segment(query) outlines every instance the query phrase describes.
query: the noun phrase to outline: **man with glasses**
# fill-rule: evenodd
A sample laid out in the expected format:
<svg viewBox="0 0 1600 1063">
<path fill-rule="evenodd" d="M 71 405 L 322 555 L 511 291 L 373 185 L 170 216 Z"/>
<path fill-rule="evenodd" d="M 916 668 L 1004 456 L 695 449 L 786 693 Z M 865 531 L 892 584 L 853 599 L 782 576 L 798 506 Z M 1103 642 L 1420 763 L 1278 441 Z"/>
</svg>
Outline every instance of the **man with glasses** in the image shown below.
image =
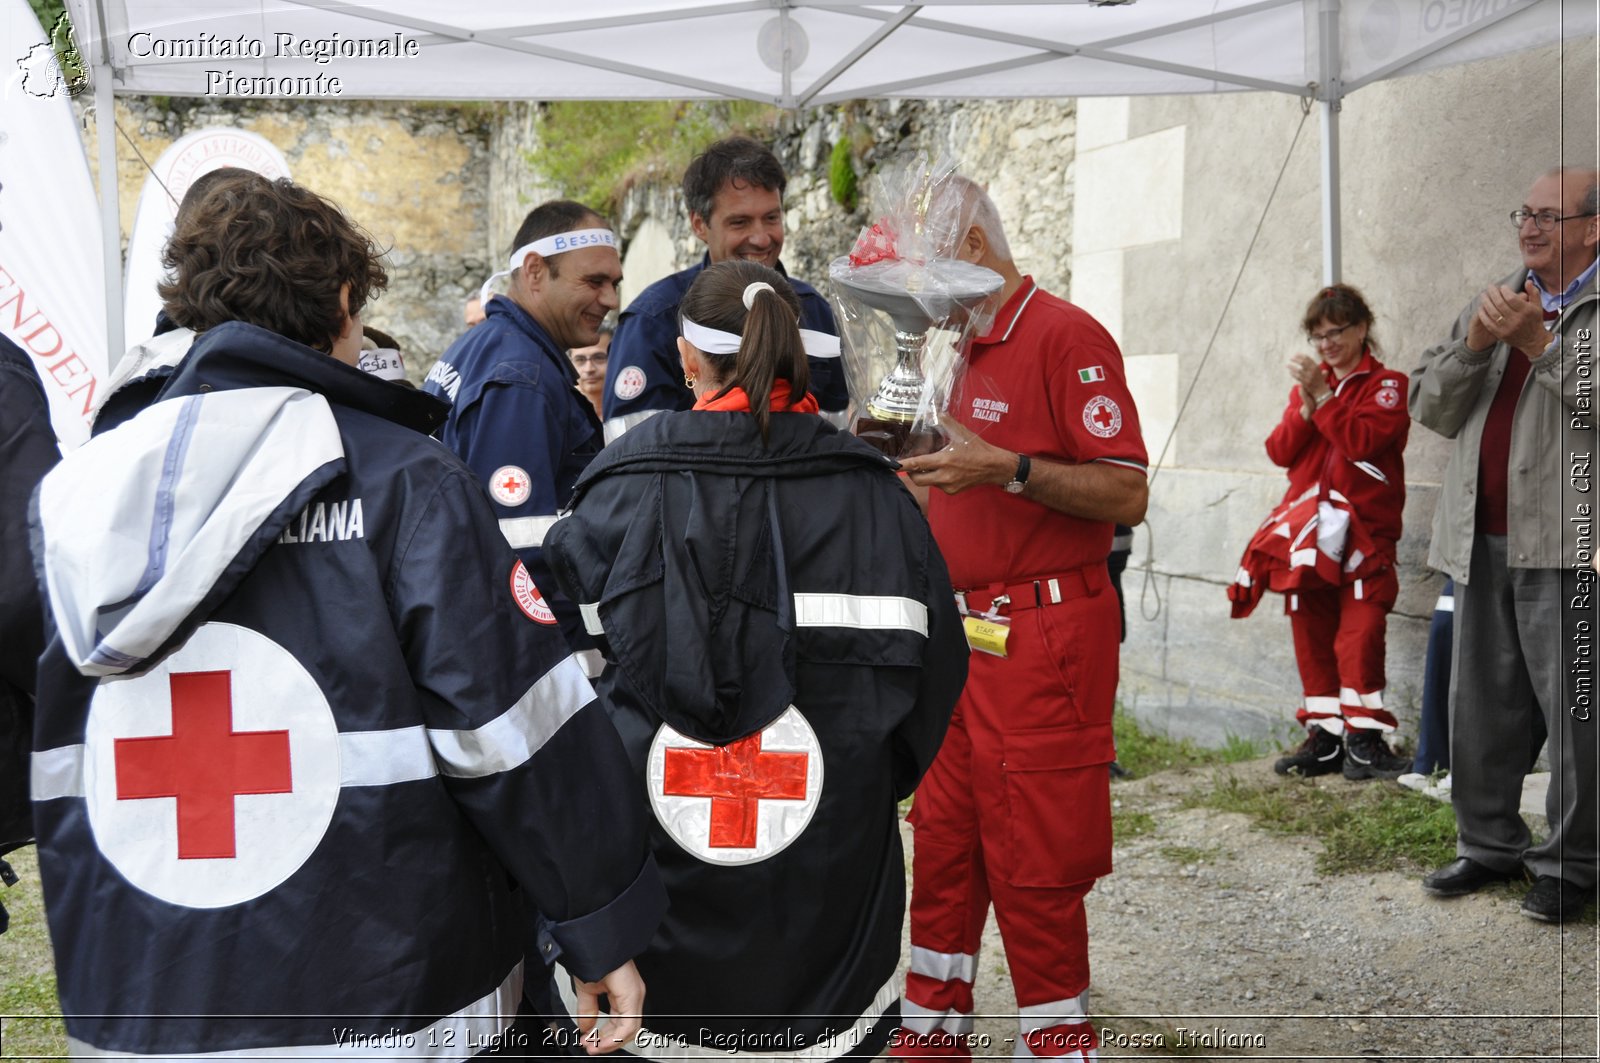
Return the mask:
<svg viewBox="0 0 1600 1063">
<path fill-rule="evenodd" d="M 567 354 L 578 374 L 577 389 L 592 405 L 597 416 L 601 415 L 604 389 L 606 380 L 609 349 L 616 326 L 615 321 L 609 317 L 600 325 L 598 337 L 593 345 L 568 349 Z"/>
<path fill-rule="evenodd" d="M 1524 267 L 1481 293 L 1463 311 L 1445 341 L 1427 350 L 1411 379 L 1409 410 L 1417 422 L 1455 440 L 1435 515 L 1428 563 L 1456 580 L 1456 624 L 1453 650 L 1451 752 L 1459 859 L 1423 878 L 1423 888 L 1436 896 L 1460 896 L 1527 871 L 1537 879 L 1521 905 L 1529 918 L 1558 923 L 1581 917 L 1596 884 L 1596 719 L 1578 681 L 1593 672 L 1573 667 L 1593 653 L 1592 497 L 1589 465 L 1595 450 L 1593 333 L 1600 301 L 1595 274 L 1600 235 L 1600 173 L 1564 167 L 1537 179 L 1523 205 L 1512 213 Z M 1547 737 L 1552 774 L 1546 804 L 1550 836 L 1535 847 L 1519 812 L 1522 781 Z"/>
</svg>

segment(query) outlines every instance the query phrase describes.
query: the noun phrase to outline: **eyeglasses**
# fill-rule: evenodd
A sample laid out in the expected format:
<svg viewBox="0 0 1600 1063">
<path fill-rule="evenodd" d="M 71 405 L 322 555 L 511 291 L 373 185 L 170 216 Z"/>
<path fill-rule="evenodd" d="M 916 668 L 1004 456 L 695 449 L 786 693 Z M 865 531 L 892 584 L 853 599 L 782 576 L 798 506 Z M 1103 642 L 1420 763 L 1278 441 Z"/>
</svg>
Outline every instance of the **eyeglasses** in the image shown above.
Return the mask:
<svg viewBox="0 0 1600 1063">
<path fill-rule="evenodd" d="M 1307 333 L 1308 340 L 1315 346 L 1337 342 L 1342 334 L 1353 326 L 1344 326 L 1330 329 L 1322 333 Z"/>
<path fill-rule="evenodd" d="M 1515 227 L 1520 230 L 1531 217 L 1539 231 L 1552 231 L 1559 222 L 1596 216 L 1591 212 L 1563 216 L 1559 216 L 1552 210 L 1530 211 L 1527 207 L 1510 212 L 1509 217 Z"/>
<path fill-rule="evenodd" d="M 575 367 L 582 368 L 588 365 L 604 366 L 607 362 L 607 353 L 596 353 L 587 355 L 579 354 L 569 354 L 569 358 Z"/>
</svg>

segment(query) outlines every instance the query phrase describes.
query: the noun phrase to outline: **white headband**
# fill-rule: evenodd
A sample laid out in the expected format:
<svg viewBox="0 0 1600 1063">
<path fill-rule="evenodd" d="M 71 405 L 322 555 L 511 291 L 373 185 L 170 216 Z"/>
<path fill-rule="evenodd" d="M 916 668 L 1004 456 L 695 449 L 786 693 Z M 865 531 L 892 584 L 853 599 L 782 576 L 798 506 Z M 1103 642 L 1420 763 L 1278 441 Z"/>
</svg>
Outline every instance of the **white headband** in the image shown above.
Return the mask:
<svg viewBox="0 0 1600 1063">
<path fill-rule="evenodd" d="M 492 274 L 480 288 L 480 299 L 485 305 L 492 296 L 491 287 L 494 281 L 521 267 L 523 261 L 529 253 L 536 253 L 546 258 L 585 247 L 601 246 L 616 247 L 616 237 L 612 230 L 604 228 L 589 228 L 561 233 L 541 238 L 524 245 L 512 253 L 507 269 Z"/>
<path fill-rule="evenodd" d="M 697 349 L 708 354 L 720 355 L 737 354 L 742 340 L 742 336 L 700 325 L 685 316 L 681 320 L 681 335 Z M 808 356 L 818 358 L 836 358 L 840 356 L 840 339 L 836 336 L 812 329 L 799 329 L 803 347 Z"/>
<path fill-rule="evenodd" d="M 390 348 L 377 348 L 363 351 L 359 357 L 358 369 L 389 381 L 397 381 L 406 379 L 403 358 L 400 351 Z"/>
</svg>

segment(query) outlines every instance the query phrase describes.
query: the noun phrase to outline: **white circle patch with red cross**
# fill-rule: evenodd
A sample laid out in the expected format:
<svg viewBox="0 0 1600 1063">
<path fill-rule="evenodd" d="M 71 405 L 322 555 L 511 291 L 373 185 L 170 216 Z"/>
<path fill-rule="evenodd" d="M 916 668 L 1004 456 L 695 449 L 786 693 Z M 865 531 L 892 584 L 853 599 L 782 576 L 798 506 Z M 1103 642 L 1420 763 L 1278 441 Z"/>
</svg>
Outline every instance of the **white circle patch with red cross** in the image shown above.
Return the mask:
<svg viewBox="0 0 1600 1063">
<path fill-rule="evenodd" d="M 707 864 L 734 865 L 756 863 L 783 851 L 807 828 L 819 802 L 823 784 L 823 760 L 816 734 L 793 705 L 762 731 L 720 747 L 697 742 L 663 723 L 654 738 L 647 761 L 646 784 L 652 810 L 665 829 L 682 848 Z"/>
<path fill-rule="evenodd" d="M 617 398 L 626 401 L 636 398 L 644 391 L 647 382 L 643 370 L 636 366 L 629 366 L 622 369 L 617 375 L 613 385 L 613 391 Z"/>
<path fill-rule="evenodd" d="M 1083 422 L 1087 430 L 1097 437 L 1108 438 L 1117 434 L 1122 427 L 1123 419 L 1119 405 L 1112 399 L 1103 395 L 1097 395 L 1087 402 L 1083 411 Z"/>
<path fill-rule="evenodd" d="M 1398 389 L 1391 385 L 1384 385 L 1375 394 L 1375 400 L 1377 404 L 1386 409 L 1394 409 L 1399 405 L 1400 397 Z"/>
<path fill-rule="evenodd" d="M 499 504 L 509 507 L 514 507 L 526 502 L 531 493 L 531 476 L 519 466 L 507 465 L 496 469 L 490 478 L 488 484 L 491 496 Z"/>
<path fill-rule="evenodd" d="M 184 645 L 143 676 L 103 679 L 91 700 L 86 730 L 83 783 L 89 822 L 100 851 L 135 887 L 171 903 L 197 909 L 237 905 L 270 891 L 296 872 L 321 842 L 331 820 L 341 785 L 339 734 L 326 696 L 302 664 L 269 637 L 238 625 L 214 622 L 201 626 Z"/>
<path fill-rule="evenodd" d="M 519 559 L 513 568 L 510 579 L 510 585 L 513 596 L 520 609 L 531 619 L 544 625 L 553 625 L 557 622 L 554 614 L 543 597 L 523 563 Z"/>
</svg>

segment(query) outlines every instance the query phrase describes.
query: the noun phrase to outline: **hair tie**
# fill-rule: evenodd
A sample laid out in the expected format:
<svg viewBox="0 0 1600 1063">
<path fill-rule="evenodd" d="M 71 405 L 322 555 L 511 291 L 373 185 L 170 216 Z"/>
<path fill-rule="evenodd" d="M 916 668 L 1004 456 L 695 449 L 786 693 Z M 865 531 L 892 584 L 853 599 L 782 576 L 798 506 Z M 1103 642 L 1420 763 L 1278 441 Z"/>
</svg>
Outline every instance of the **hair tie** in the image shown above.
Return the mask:
<svg viewBox="0 0 1600 1063">
<path fill-rule="evenodd" d="M 742 301 L 747 310 L 753 309 L 753 305 L 756 294 L 761 291 L 775 292 L 773 286 L 766 282 L 756 281 L 746 286 L 743 292 Z"/>
</svg>

